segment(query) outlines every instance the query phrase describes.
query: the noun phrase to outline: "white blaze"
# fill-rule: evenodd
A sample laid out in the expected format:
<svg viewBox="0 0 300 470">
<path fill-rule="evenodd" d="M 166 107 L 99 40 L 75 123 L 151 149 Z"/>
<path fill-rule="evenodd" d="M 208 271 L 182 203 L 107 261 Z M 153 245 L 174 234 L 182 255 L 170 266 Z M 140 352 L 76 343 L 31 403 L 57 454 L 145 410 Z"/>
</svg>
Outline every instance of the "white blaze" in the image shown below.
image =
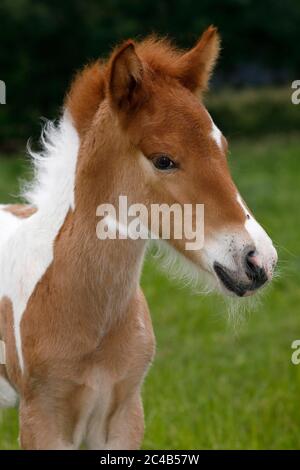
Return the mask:
<svg viewBox="0 0 300 470">
<path fill-rule="evenodd" d="M 271 269 L 271 266 L 276 263 L 277 259 L 277 253 L 272 243 L 272 241 L 265 231 L 261 226 L 249 213 L 240 195 L 237 193 L 237 199 L 245 214 L 246 215 L 245 228 L 253 242 L 258 253 L 263 257 L 263 261 L 266 269 Z"/>
<path fill-rule="evenodd" d="M 211 118 L 212 125 L 212 129 L 210 134 L 212 139 L 213 139 L 221 150 L 222 150 L 222 134 L 218 127 L 215 124 Z"/>
</svg>

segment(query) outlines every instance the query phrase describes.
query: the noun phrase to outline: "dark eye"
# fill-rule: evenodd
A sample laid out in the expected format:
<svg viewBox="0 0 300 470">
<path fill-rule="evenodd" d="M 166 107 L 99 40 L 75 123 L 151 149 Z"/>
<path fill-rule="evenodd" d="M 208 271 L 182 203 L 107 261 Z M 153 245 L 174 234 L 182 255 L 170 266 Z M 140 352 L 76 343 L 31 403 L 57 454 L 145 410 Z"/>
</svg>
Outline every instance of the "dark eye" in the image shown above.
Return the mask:
<svg viewBox="0 0 300 470">
<path fill-rule="evenodd" d="M 177 167 L 175 163 L 168 155 L 162 154 L 160 155 L 156 155 L 153 159 L 152 161 L 155 167 L 160 170 L 169 170 L 173 169 Z"/>
</svg>

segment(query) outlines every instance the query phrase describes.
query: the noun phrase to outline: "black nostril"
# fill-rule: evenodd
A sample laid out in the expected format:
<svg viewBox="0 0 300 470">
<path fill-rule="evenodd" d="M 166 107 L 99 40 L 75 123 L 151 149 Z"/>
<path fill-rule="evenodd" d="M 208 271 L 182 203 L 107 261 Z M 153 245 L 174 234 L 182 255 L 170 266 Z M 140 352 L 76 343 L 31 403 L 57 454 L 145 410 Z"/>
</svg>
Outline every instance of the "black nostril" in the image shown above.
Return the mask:
<svg viewBox="0 0 300 470">
<path fill-rule="evenodd" d="M 246 255 L 245 261 L 246 273 L 247 277 L 252 281 L 252 284 L 253 288 L 257 288 L 263 285 L 267 280 L 267 275 L 263 267 L 259 266 L 255 261 L 256 252 L 254 250 L 250 250 Z"/>
<path fill-rule="evenodd" d="M 255 251 L 253 250 L 252 250 L 248 252 L 246 256 L 246 263 L 247 271 L 250 273 L 255 273 L 257 270 L 257 266 L 254 262 Z"/>
<path fill-rule="evenodd" d="M 247 257 L 249 257 L 250 258 L 255 256 L 255 250 L 251 250 L 247 253 Z"/>
</svg>

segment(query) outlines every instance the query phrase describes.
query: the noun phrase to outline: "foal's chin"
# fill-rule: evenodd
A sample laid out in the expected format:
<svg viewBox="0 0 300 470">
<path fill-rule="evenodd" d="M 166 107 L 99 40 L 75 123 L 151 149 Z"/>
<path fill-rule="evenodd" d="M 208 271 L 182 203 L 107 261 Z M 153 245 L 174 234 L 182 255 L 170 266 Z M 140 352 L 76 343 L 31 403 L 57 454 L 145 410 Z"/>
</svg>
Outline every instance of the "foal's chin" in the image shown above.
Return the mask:
<svg viewBox="0 0 300 470">
<path fill-rule="evenodd" d="M 250 284 L 247 288 L 247 286 L 243 286 L 242 290 L 240 286 L 238 283 L 235 287 L 231 288 L 226 287 L 220 280 L 216 279 L 215 281 L 216 287 L 216 291 L 226 297 L 228 297 L 234 299 L 247 299 L 251 297 L 251 298 L 261 294 L 269 284 L 269 281 L 265 286 L 258 288 L 254 289 Z"/>
<path fill-rule="evenodd" d="M 206 292 L 214 292 L 221 295 L 223 297 L 234 300 L 234 299 L 243 301 L 244 300 L 248 302 L 250 298 L 257 297 L 261 295 L 266 288 L 270 283 L 268 280 L 264 286 L 258 288 L 254 288 L 252 284 L 246 285 L 241 282 L 238 282 L 230 284 L 224 283 L 215 273 L 206 270 L 202 270 L 202 268 L 198 268 L 200 272 L 199 279 L 201 279 L 202 285 L 206 287 Z"/>
</svg>

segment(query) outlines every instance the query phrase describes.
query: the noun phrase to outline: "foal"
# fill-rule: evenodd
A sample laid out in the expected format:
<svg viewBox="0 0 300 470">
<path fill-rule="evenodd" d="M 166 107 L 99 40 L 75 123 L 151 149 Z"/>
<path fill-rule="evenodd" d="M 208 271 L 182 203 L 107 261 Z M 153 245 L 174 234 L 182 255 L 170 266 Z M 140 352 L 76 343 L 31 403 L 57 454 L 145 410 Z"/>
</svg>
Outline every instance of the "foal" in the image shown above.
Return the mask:
<svg viewBox="0 0 300 470">
<path fill-rule="evenodd" d="M 142 203 L 149 208 L 153 204 L 205 204 L 204 246 L 197 250 L 185 250 L 185 239 L 170 238 L 169 242 L 195 269 L 202 271 L 224 293 L 241 297 L 250 295 L 271 279 L 277 258 L 272 242 L 250 213 L 232 181 L 226 161 L 227 141 L 215 125 L 201 101 L 201 94 L 206 87 L 219 51 L 219 39 L 215 28 L 209 27 L 194 48 L 187 52 L 178 51 L 164 41 L 151 38 L 139 43 L 128 41 L 116 50 L 106 63 L 97 62 L 85 68 L 76 78 L 66 98 L 63 115 L 57 127 L 48 125 L 43 138 L 43 155 L 34 155 L 36 179 L 26 195 L 28 206 L 2 206 L 0 213 L 0 243 L 0 337 L 7 352 L 0 370 L 0 406 L 13 406 L 20 399 L 20 442 L 23 449 L 78 449 L 83 442 L 89 449 L 136 449 L 141 445 L 144 425 L 141 398 L 141 384 L 153 357 L 155 344 L 149 312 L 139 282 L 146 243 L 143 239 L 96 239 L 96 211 L 100 203 L 116 204 L 120 195 L 126 195 L 129 204 Z"/>
</svg>

